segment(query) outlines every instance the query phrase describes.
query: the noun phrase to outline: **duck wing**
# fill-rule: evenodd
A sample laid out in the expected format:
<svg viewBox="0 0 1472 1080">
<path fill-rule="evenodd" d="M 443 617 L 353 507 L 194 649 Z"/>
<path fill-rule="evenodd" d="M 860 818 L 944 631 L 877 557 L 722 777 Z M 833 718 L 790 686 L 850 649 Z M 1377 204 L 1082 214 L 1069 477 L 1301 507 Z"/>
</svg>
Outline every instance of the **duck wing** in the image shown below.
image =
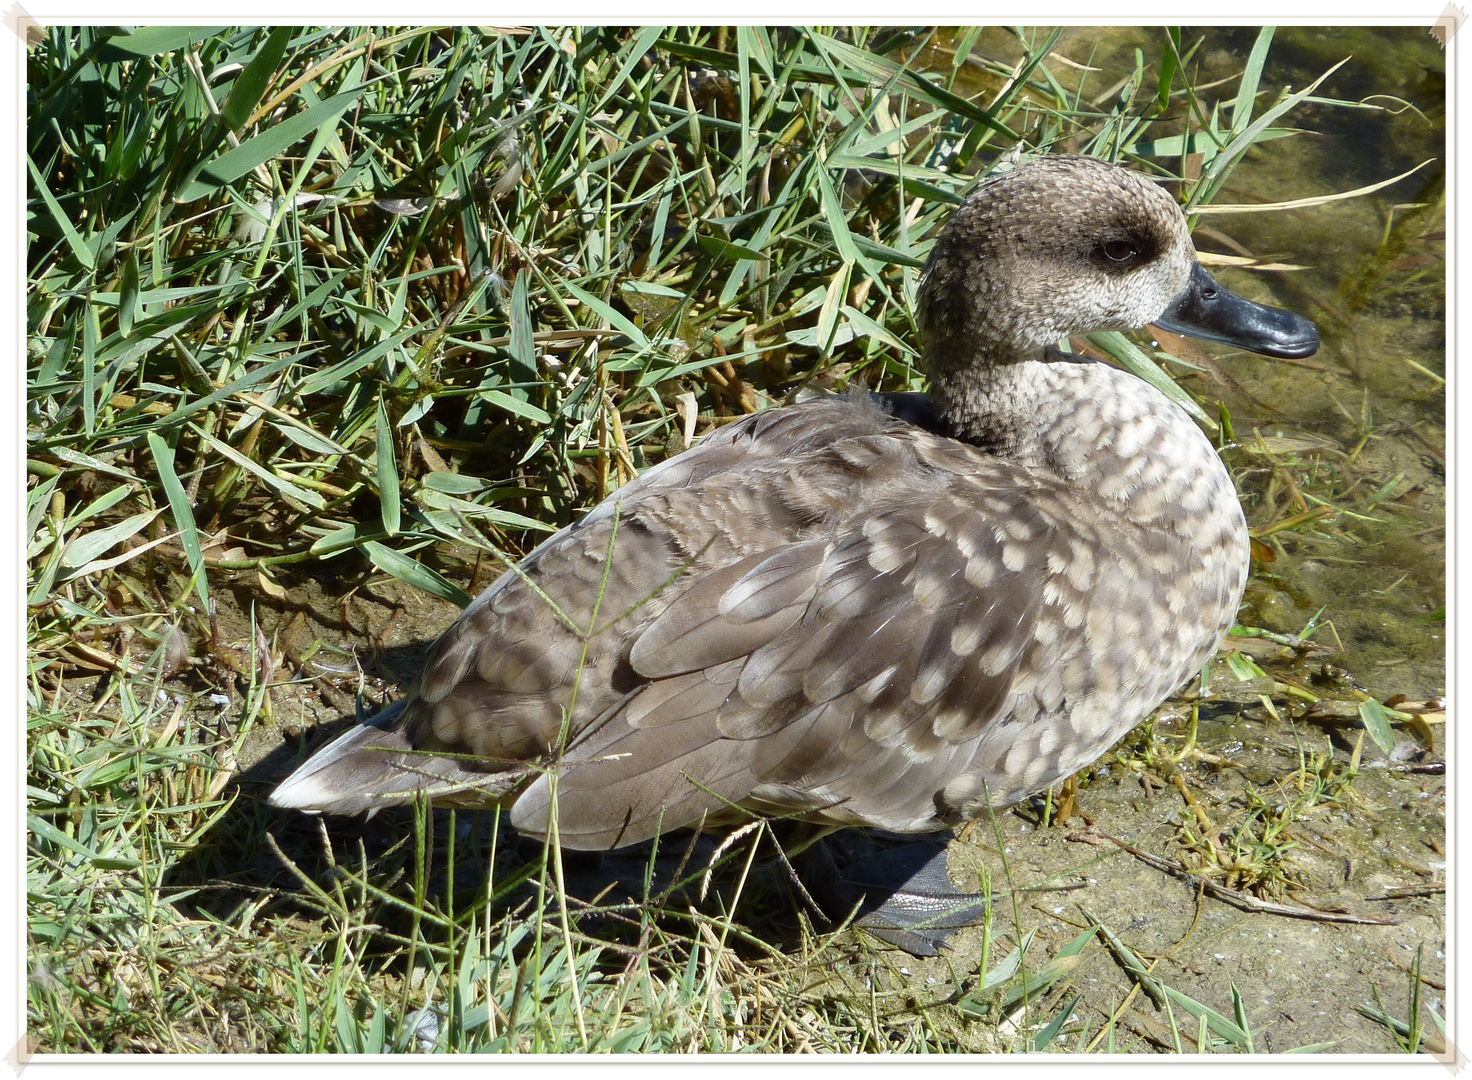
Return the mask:
<svg viewBox="0 0 1472 1080">
<path fill-rule="evenodd" d="M 559 837 L 569 847 L 608 849 L 739 807 L 910 831 L 938 827 L 1057 765 L 1044 722 L 1063 710 L 1067 682 L 1082 690 L 1090 679 L 1079 551 L 1088 552 L 1061 485 L 896 419 L 870 403 L 847 398 L 806 404 L 740 421 L 622 489 L 483 593 L 438 643 L 391 732 L 367 732 L 339 758 L 357 763 L 313 771 L 311 787 L 277 803 L 318 808 L 361 807 L 367 789 L 401 802 L 432 774 L 465 805 L 510 805 L 518 829 L 544 834 L 556 800 Z M 565 723 L 568 745 L 555 769 L 550 765 Z"/>
<path fill-rule="evenodd" d="M 1067 627 L 1048 557 L 1056 552 L 1061 532 L 1034 492 L 994 483 L 984 495 L 974 479 L 938 471 L 922 477 L 904 439 L 896 446 L 871 445 L 872 451 L 907 458 L 908 482 L 881 498 L 869 487 L 864 514 L 775 550 L 761 551 L 694 577 L 631 642 L 627 663 L 644 684 L 607 723 L 589 730 L 570 747 L 557 782 L 559 834 L 566 845 L 614 847 L 737 805 L 756 810 L 907 831 L 935 828 L 966 815 L 983 794 L 978 781 L 947 805 L 946 786 L 980 766 L 994 794 L 1004 797 L 1009 764 L 1022 776 L 1032 759 L 1007 758 L 1007 726 L 1036 746 L 1036 721 L 1063 709 L 1063 674 L 1084 650 L 1078 625 Z M 543 832 L 550 816 L 551 783 L 541 777 L 517 801 L 511 817 L 520 830 Z M 886 470 L 872 462 L 862 473 L 872 479 Z"/>
</svg>

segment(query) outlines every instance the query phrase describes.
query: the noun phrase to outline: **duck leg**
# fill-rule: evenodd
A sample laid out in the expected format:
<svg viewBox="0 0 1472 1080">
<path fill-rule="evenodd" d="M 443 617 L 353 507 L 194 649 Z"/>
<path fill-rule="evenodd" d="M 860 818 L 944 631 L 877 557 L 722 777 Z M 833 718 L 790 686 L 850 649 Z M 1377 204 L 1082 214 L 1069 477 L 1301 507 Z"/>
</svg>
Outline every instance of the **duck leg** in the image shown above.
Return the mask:
<svg viewBox="0 0 1472 1080">
<path fill-rule="evenodd" d="M 947 873 L 946 843 L 933 841 L 914 843 L 884 850 L 839 868 L 825 843 L 814 844 L 801 855 L 797 869 L 807 889 L 827 917 L 840 922 L 857 908 L 854 924 L 887 943 L 916 956 L 935 956 L 956 928 L 974 924 L 984 917 L 988 898 L 982 894 L 962 891 L 952 884 Z"/>
</svg>

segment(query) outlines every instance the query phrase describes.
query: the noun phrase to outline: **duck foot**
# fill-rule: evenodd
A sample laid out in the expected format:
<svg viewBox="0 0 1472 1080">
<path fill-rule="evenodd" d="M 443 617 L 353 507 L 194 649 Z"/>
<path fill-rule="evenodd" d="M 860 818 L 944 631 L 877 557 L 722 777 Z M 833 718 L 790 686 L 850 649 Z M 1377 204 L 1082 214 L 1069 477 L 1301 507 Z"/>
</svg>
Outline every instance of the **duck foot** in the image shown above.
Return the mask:
<svg viewBox="0 0 1472 1080">
<path fill-rule="evenodd" d="M 952 884 L 947 873 L 946 843 L 921 842 L 885 850 L 838 869 L 826 844 L 819 842 L 799 857 L 799 873 L 825 916 L 838 923 L 859 909 L 853 923 L 881 940 L 912 955 L 923 957 L 936 956 L 955 929 L 976 923 L 984 917 L 987 899 L 983 894 L 962 891 Z"/>
</svg>

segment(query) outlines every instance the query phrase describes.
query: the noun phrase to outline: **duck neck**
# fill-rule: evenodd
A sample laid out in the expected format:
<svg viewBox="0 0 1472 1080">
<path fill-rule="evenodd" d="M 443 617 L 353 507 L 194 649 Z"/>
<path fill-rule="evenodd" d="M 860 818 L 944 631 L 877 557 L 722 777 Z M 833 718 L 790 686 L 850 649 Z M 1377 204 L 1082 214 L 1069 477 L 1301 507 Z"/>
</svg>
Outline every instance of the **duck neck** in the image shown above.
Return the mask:
<svg viewBox="0 0 1472 1080">
<path fill-rule="evenodd" d="M 1094 365 L 1049 348 L 1023 353 L 979 354 L 973 350 L 960 359 L 933 351 L 926 353 L 931 398 L 955 437 L 1030 468 L 1056 468 L 1060 461 L 1061 441 L 1070 437 L 1066 424 L 1061 423 L 1074 408 L 1077 392 L 1060 385 L 1074 382 L 1074 378 L 1060 378 L 1060 368 L 1080 368 Z M 1076 378 L 1081 372 L 1068 372 Z"/>
</svg>

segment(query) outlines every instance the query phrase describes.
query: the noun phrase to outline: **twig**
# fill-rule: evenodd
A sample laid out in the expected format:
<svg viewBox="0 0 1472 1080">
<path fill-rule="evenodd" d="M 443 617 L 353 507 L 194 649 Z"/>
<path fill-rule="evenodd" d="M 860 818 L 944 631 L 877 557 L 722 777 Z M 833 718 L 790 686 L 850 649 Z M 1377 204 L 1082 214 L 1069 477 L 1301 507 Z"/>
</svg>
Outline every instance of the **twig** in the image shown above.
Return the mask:
<svg viewBox="0 0 1472 1080">
<path fill-rule="evenodd" d="M 1446 891 L 1445 883 L 1437 883 L 1389 889 L 1384 895 L 1364 898 L 1370 902 L 1385 901 L 1401 899 L 1444 895 Z"/>
<path fill-rule="evenodd" d="M 1346 923 L 1360 925 L 1398 925 L 1398 921 L 1286 904 L 1261 900 L 1242 892 L 1219 885 L 1192 873 L 1179 865 L 1142 851 L 1114 837 L 1103 834 L 1081 832 L 1070 837 L 1074 841 L 1101 845 L 1106 842 L 1112 843 L 1154 868 L 1201 888 L 1210 896 L 1246 911 L 1314 921 Z"/>
</svg>

